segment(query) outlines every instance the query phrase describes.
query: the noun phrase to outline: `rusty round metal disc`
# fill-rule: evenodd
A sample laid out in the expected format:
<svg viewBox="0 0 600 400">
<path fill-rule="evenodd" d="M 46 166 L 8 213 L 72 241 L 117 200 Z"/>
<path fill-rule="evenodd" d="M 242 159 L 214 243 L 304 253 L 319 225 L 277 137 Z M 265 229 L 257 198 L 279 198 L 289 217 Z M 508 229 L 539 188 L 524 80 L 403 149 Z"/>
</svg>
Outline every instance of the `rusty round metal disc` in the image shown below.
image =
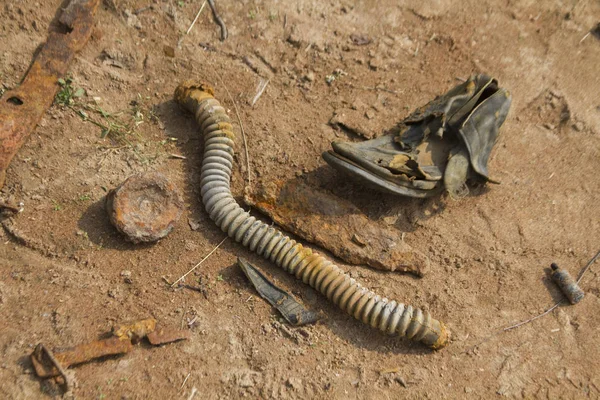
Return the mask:
<svg viewBox="0 0 600 400">
<path fill-rule="evenodd" d="M 157 172 L 132 175 L 118 187 L 108 193 L 106 206 L 112 224 L 131 241 L 135 243 L 146 242 L 153 242 L 163 238 L 168 235 L 181 215 L 183 207 L 183 200 L 177 188 L 163 175 Z"/>
</svg>

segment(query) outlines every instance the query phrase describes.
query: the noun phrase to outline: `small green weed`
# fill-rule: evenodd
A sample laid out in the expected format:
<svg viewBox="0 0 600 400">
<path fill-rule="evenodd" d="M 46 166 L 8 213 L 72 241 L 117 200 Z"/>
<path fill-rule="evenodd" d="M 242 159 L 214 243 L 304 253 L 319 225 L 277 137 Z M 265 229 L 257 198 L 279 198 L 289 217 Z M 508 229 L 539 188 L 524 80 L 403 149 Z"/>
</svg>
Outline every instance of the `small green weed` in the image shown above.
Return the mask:
<svg viewBox="0 0 600 400">
<path fill-rule="evenodd" d="M 55 98 L 55 103 L 65 106 L 70 106 L 74 104 L 76 98 L 79 98 L 85 95 L 85 91 L 83 88 L 79 88 L 75 89 L 72 84 L 73 82 L 70 77 L 66 77 L 65 79 L 61 78 L 58 79 L 58 83 L 61 89 L 60 89 Z"/>
<path fill-rule="evenodd" d="M 58 211 L 62 210 L 62 208 L 61 204 L 56 201 L 57 200 L 52 200 L 53 208 L 54 211 Z"/>
<path fill-rule="evenodd" d="M 78 201 L 81 202 L 85 202 L 91 200 L 91 196 L 88 194 L 83 194 L 78 197 Z"/>
</svg>

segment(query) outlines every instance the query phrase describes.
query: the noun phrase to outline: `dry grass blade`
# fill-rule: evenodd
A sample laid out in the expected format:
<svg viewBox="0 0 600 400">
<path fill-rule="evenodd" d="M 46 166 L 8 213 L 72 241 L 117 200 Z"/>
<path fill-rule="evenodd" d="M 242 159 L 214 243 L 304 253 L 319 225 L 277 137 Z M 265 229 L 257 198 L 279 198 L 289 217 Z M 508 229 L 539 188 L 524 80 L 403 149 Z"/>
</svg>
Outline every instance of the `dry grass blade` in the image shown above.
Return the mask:
<svg viewBox="0 0 600 400">
<path fill-rule="evenodd" d="M 251 176 L 250 164 L 249 155 L 246 136 L 243 124 L 240 115 L 238 107 L 236 103 L 220 75 L 217 75 L 228 96 L 230 100 L 233 104 L 241 131 L 243 140 L 247 172 L 247 186 L 250 186 L 252 181 Z"/>
<path fill-rule="evenodd" d="M 197 21 L 206 4 L 207 1 L 204 1 L 200 9 L 194 19 L 192 23 L 186 32 L 186 35 L 188 35 Z"/>
<path fill-rule="evenodd" d="M 265 80 L 261 78 L 261 80 L 259 84 L 257 89 L 257 93 L 253 99 L 250 106 L 254 106 L 255 104 L 262 95 L 270 81 L 269 78 Z"/>
<path fill-rule="evenodd" d="M 210 252 L 199 262 L 187 272 L 174 282 L 171 285 L 172 289 L 174 287 L 188 275 L 192 272 L 198 267 L 214 253 L 227 239 L 229 237 L 225 237 L 214 249 Z"/>
</svg>

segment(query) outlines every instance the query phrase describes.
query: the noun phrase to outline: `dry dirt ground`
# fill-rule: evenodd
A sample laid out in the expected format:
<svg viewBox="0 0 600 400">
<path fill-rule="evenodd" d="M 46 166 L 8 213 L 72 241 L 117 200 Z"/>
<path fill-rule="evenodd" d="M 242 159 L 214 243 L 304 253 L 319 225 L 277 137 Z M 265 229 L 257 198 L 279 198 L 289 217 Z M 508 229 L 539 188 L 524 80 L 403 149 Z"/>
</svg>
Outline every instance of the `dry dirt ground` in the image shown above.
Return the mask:
<svg viewBox="0 0 600 400">
<path fill-rule="evenodd" d="M 600 2 L 592 0 L 421 1 L 216 1 L 230 34 L 223 43 L 207 5 L 190 34 L 177 45 L 199 9 L 202 1 L 114 0 L 101 5 L 92 38 L 70 67 L 73 87 L 86 89 L 73 107 L 52 106 L 11 164 L 1 198 L 24 203 L 24 210 L 8 221 L 15 234 L 0 232 L 0 397 L 22 399 L 61 396 L 60 386 L 35 378 L 27 357 L 38 342 L 60 347 L 94 340 L 118 324 L 152 316 L 168 326 L 191 326 L 192 340 L 157 348 L 140 346 L 127 355 L 76 367 L 76 398 L 187 398 L 195 387 L 199 398 L 488 398 L 502 396 L 532 398 L 600 398 L 600 295 L 597 263 L 582 280 L 587 296 L 578 306 L 563 306 L 541 319 L 508 332 L 496 334 L 501 328 L 538 314 L 561 297 L 544 272 L 553 260 L 576 274 L 600 246 L 600 39 L 587 33 L 599 22 Z M 229 240 L 188 279 L 189 284 L 203 283 L 207 295 L 185 289 L 171 290 L 161 277 L 174 281 L 207 254 L 224 236 L 201 209 L 198 185 L 202 146 L 194 121 L 173 103 L 172 94 L 178 82 L 196 77 L 210 82 L 236 122 L 233 98 L 247 134 L 252 181 L 299 180 L 351 199 L 369 218 L 405 231 L 404 241 L 431 257 L 432 269 L 422 280 L 402 273 L 385 273 L 358 266 L 339 265 L 381 295 L 425 308 L 451 328 L 454 341 L 437 353 L 416 344 L 384 336 L 344 315 L 313 290 Z M 333 140 L 363 140 L 327 124 L 335 114 L 348 113 L 366 134 L 382 134 L 411 111 L 478 71 L 493 75 L 513 94 L 513 105 L 490 163 L 491 174 L 503 183 L 479 190 L 457 202 L 442 196 L 427 201 L 396 198 L 367 191 L 333 171 L 319 158 Z M 129 245 L 109 224 L 103 205 L 105 193 L 133 173 L 152 170 L 164 172 L 184 193 L 187 208 L 171 236 L 154 245 Z M 62 1 L 3 1 L 0 10 L 0 78 L 4 89 L 18 86 Z M 326 318 L 314 327 L 288 328 L 274 309 L 257 296 L 235 264 L 236 256 L 247 257 Z M 77 110 L 86 103 L 96 106 L 137 127 L 133 133 L 101 137 L 101 128 L 81 118 Z M 247 174 L 239 127 L 236 121 L 239 138 L 232 191 L 241 199 Z M 262 78 L 271 79 L 255 106 L 250 105 Z M 90 117 L 107 124 L 111 118 L 89 111 Z"/>
</svg>

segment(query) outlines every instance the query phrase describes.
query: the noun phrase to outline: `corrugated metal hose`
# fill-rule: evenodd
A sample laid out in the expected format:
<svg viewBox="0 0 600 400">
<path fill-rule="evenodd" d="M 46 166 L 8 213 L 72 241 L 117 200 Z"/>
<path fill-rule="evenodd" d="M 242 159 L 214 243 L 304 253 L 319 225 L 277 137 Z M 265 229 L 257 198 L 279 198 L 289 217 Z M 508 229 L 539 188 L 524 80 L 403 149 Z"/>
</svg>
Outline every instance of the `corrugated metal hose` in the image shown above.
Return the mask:
<svg viewBox="0 0 600 400">
<path fill-rule="evenodd" d="M 320 292 L 339 307 L 358 320 L 390 335 L 396 335 L 424 343 L 435 350 L 448 345 L 449 333 L 444 324 L 434 318 L 426 311 L 383 298 L 359 284 L 336 265 L 293 240 L 277 229 L 256 219 L 238 205 L 232 195 L 230 185 L 233 163 L 235 135 L 229 118 L 225 110 L 213 96 L 213 89 L 205 84 L 186 80 L 175 90 L 175 99 L 184 108 L 194 114 L 205 142 L 201 174 L 201 196 L 206 210 L 212 219 L 227 235 L 259 255 L 267 259 Z"/>
</svg>

